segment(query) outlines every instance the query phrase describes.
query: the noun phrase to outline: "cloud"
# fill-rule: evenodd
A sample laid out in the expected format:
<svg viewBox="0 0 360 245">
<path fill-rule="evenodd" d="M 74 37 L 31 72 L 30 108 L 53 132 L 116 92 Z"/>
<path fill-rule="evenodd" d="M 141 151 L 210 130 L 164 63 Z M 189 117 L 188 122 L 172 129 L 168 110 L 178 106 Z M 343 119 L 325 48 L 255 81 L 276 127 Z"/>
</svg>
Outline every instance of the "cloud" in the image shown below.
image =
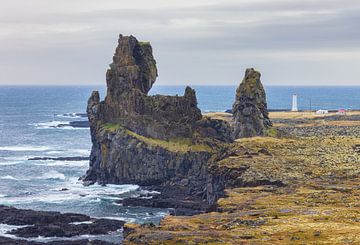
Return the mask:
<svg viewBox="0 0 360 245">
<path fill-rule="evenodd" d="M 116 44 L 116 38 L 119 33 L 132 34 L 142 40 L 151 41 L 159 67 L 159 84 L 166 84 L 236 84 L 247 66 L 254 66 L 262 70 L 268 84 L 358 84 L 356 79 L 360 74 L 355 67 L 359 65 L 360 35 L 360 4 L 357 0 L 323 0 L 319 1 L 299 0 L 246 0 L 238 1 L 232 0 L 216 1 L 208 0 L 192 1 L 138 0 L 130 1 L 109 0 L 105 1 L 95 0 L 30 0 L 26 1 L 14 0 L 5 0 L 0 11 L 0 83 L 71 83 L 86 84 L 103 82 L 105 70 L 109 62 Z M 354 68 L 352 74 L 341 74 L 347 67 Z"/>
</svg>

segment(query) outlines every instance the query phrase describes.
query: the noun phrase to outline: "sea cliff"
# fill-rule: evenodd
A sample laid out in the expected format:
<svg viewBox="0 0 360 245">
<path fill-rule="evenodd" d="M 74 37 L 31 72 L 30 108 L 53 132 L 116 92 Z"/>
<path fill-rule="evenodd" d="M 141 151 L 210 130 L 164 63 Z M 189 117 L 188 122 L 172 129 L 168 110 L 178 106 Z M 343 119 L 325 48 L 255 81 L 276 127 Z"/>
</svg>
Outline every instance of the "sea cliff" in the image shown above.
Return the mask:
<svg viewBox="0 0 360 245">
<path fill-rule="evenodd" d="M 135 37 L 120 35 L 117 47 L 111 64 L 106 74 L 107 92 L 106 98 L 102 101 L 97 91 L 93 92 L 89 99 L 87 111 L 89 120 L 93 145 L 90 158 L 90 167 L 84 179 L 84 184 L 136 184 L 162 190 L 166 187 L 176 187 L 183 192 L 171 198 L 175 198 L 170 206 L 177 206 L 177 197 L 194 199 L 203 201 L 209 206 L 198 211 L 208 211 L 223 194 L 227 181 L 231 179 L 228 173 L 217 172 L 217 162 L 229 156 L 232 142 L 239 137 L 258 135 L 265 135 L 267 130 L 271 125 L 267 115 L 266 100 L 265 93 L 260 80 L 260 73 L 251 68 L 246 71 L 245 77 L 238 90 L 234 106 L 235 123 L 203 116 L 197 105 L 196 91 L 187 86 L 182 96 L 167 96 L 161 95 L 149 96 L 148 93 L 155 82 L 158 73 L 150 42 L 139 42 Z"/>
</svg>

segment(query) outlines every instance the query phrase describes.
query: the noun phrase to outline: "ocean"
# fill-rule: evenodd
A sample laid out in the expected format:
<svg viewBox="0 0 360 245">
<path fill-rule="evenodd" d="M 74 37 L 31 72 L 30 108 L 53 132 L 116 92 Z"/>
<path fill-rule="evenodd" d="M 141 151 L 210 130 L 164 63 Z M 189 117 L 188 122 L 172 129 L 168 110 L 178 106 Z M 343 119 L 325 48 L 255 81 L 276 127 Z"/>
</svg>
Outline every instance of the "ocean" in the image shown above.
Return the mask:
<svg viewBox="0 0 360 245">
<path fill-rule="evenodd" d="M 126 197 L 139 195 L 140 191 L 136 185 L 109 185 L 105 187 L 95 185 L 85 188 L 77 179 L 87 171 L 89 161 L 62 161 L 46 160 L 28 161 L 33 157 L 85 157 L 89 156 L 91 147 L 90 133 L 88 128 L 73 128 L 69 126 L 58 128 L 53 126 L 85 119 L 74 113 L 85 113 L 87 100 L 93 89 L 100 90 L 103 100 L 105 91 L 105 86 L 93 87 L 18 87 L 0 86 L 0 204 L 31 209 L 81 213 L 97 217 L 105 217 L 140 223 L 149 222 L 158 222 L 160 218 L 167 214 L 167 210 L 147 208 L 124 207 L 116 204 L 116 200 Z M 269 109 L 291 109 L 292 94 L 299 94 L 299 109 L 360 109 L 360 87 L 270 87 L 266 87 L 268 105 Z M 235 87 L 229 86 L 194 86 L 197 93 L 199 106 L 203 112 L 218 111 L 224 111 L 231 108 L 235 94 Z M 151 90 L 151 94 L 183 95 L 184 86 L 156 86 Z"/>
</svg>

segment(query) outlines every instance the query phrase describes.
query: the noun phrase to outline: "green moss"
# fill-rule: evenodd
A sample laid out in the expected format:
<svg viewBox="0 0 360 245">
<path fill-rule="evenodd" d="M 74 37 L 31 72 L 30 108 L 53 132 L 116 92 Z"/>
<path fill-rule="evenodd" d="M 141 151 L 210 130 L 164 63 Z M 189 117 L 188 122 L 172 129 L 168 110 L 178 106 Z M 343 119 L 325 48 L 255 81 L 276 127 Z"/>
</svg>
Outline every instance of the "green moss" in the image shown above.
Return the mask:
<svg viewBox="0 0 360 245">
<path fill-rule="evenodd" d="M 276 137 L 278 136 L 278 132 L 276 128 L 271 128 L 267 130 L 266 130 L 265 134 L 267 135 L 265 136 L 272 137 Z"/>
<path fill-rule="evenodd" d="M 122 125 L 118 124 L 111 124 L 110 123 L 103 125 L 102 128 L 109 132 L 115 132 L 120 129 L 124 129 L 128 135 L 129 135 L 147 144 L 148 145 L 153 145 L 161 147 L 174 152 L 213 152 L 213 149 L 208 146 L 209 145 L 201 144 L 195 144 L 193 143 L 191 138 L 173 138 L 168 140 L 164 140 L 147 137 L 138 134 L 130 130 L 124 128 Z"/>
<path fill-rule="evenodd" d="M 123 128 L 122 125 L 118 124 L 114 124 L 108 123 L 104 125 L 103 124 L 102 128 L 108 131 L 113 132 L 117 131 L 118 129 Z"/>
<path fill-rule="evenodd" d="M 208 146 L 207 145 L 195 144 L 192 143 L 191 139 L 187 138 L 175 138 L 167 140 L 163 140 L 152 138 L 147 137 L 137 134 L 133 131 L 127 130 L 127 133 L 132 136 L 140 140 L 149 145 L 155 145 L 166 149 L 170 151 L 177 152 L 212 152 L 212 149 Z"/>
<path fill-rule="evenodd" d="M 150 45 L 150 42 L 146 41 L 143 41 L 139 42 L 139 45 L 143 46 L 144 45 Z"/>
</svg>

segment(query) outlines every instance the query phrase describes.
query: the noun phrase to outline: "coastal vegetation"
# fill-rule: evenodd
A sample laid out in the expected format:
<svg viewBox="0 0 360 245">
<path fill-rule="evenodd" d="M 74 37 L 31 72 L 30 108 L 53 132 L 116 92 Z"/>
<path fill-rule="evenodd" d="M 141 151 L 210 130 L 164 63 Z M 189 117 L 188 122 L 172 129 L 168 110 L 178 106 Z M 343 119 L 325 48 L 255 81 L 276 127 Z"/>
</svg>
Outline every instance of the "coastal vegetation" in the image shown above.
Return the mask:
<svg viewBox="0 0 360 245">
<path fill-rule="evenodd" d="M 126 244 L 136 244 L 146 241 L 150 244 L 172 244 L 176 243 L 195 244 L 203 243 L 216 244 L 359 244 L 360 239 L 356 232 L 360 229 L 360 214 L 359 210 L 360 196 L 359 184 L 360 168 L 360 156 L 359 152 L 360 138 L 351 135 L 347 136 L 340 135 L 335 132 L 327 136 L 312 136 L 283 138 L 271 137 L 259 137 L 239 139 L 233 145 L 233 155 L 219 162 L 219 171 L 230 171 L 235 172 L 240 169 L 246 169 L 238 174 L 238 181 L 243 187 L 230 186 L 226 188 L 224 197 L 218 200 L 216 211 L 189 217 L 167 216 L 157 227 L 147 226 L 128 226 L 132 232 L 127 236 Z M 305 118 L 299 113 L 282 114 L 281 119 L 289 119 L 286 126 L 295 127 L 293 120 Z M 334 127 L 336 120 L 324 122 L 330 127 Z M 276 121 L 278 113 L 270 113 L 272 120 Z M 346 121 L 349 117 L 341 117 L 338 122 Z M 279 126 L 275 130 L 281 130 Z M 308 125 L 304 127 L 315 127 Z M 319 130 L 318 134 L 323 135 Z"/>
<path fill-rule="evenodd" d="M 192 138 L 172 138 L 167 140 L 163 140 L 149 137 L 145 137 L 125 128 L 119 124 L 115 124 L 107 123 L 102 127 L 107 131 L 111 132 L 115 132 L 120 129 L 125 131 L 129 135 L 143 142 L 148 145 L 153 146 L 157 146 L 168 150 L 174 152 L 213 152 L 214 150 L 209 146 L 205 144 L 198 144 L 194 143 Z"/>
</svg>

